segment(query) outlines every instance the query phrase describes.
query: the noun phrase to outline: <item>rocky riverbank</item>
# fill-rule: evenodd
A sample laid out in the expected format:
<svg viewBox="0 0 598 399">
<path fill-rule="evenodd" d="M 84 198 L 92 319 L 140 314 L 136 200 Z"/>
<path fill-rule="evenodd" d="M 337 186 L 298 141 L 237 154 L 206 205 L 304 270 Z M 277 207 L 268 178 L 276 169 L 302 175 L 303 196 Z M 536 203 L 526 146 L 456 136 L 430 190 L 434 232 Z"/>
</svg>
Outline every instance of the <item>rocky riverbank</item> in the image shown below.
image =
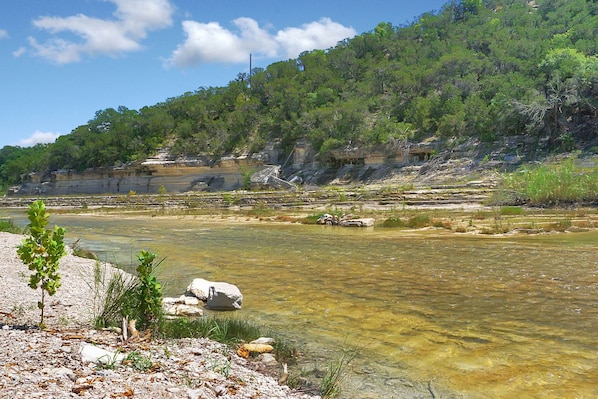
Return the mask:
<svg viewBox="0 0 598 399">
<path fill-rule="evenodd" d="M 278 384 L 275 374 L 279 367 L 240 357 L 224 345 L 206 339 L 154 340 L 130 340 L 124 343 L 116 332 L 92 330 L 90 324 L 94 310 L 93 272 L 95 261 L 74 256 L 70 253 L 60 260 L 62 287 L 46 303 L 46 330 L 42 331 L 35 327 L 39 320 L 39 311 L 36 305 L 40 292 L 32 290 L 27 286 L 29 272 L 16 255 L 16 246 L 22 241 L 22 236 L 0 232 L 0 343 L 0 398 L 117 398 L 121 397 L 206 399 L 219 398 L 280 398 L 307 399 L 315 397 Z M 103 364 L 89 361 L 85 355 L 86 348 L 102 348 L 111 354 Z M 102 265 L 107 274 L 120 272 L 109 265 Z"/>
</svg>

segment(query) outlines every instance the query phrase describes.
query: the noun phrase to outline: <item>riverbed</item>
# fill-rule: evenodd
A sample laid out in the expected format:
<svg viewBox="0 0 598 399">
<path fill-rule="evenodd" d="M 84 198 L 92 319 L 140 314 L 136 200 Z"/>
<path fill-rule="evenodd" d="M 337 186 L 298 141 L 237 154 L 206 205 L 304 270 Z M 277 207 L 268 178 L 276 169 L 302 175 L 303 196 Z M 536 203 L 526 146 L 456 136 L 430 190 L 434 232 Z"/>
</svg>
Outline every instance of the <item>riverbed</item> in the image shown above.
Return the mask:
<svg viewBox="0 0 598 399">
<path fill-rule="evenodd" d="M 100 259 L 133 269 L 137 252 L 147 248 L 163 259 L 159 279 L 165 283 L 166 295 L 179 295 L 195 276 L 237 284 L 245 296 L 240 316 L 284 332 L 309 353 L 322 354 L 313 361 L 323 362 L 343 348 L 354 348 L 358 352 L 343 397 L 394 398 L 399 387 L 412 381 L 451 389 L 467 398 L 531 398 L 598 397 L 597 353 L 598 307 L 598 232 L 533 235 L 474 236 L 433 229 L 414 231 L 378 228 L 349 228 L 281 223 L 229 223 L 216 217 L 89 216 L 52 214 L 52 222 L 67 228 L 67 239 L 97 253 Z M 20 224 L 26 224 L 23 213 L 1 214 L 15 217 Z"/>
</svg>

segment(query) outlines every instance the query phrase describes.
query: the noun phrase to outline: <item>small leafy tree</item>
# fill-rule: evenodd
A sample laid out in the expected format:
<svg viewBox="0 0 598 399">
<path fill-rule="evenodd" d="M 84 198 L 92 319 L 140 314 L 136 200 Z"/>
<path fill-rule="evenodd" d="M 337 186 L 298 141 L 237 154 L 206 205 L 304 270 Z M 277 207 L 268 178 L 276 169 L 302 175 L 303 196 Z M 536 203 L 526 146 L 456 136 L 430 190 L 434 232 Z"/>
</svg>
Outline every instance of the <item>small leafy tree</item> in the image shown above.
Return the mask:
<svg viewBox="0 0 598 399">
<path fill-rule="evenodd" d="M 20 258 L 29 270 L 33 271 L 29 280 L 29 286 L 33 289 L 41 288 L 41 301 L 37 302 L 41 313 L 40 327 L 44 328 L 44 317 L 45 295 L 53 296 L 61 285 L 60 276 L 58 272 L 59 260 L 65 253 L 65 245 L 63 240 L 66 231 L 64 228 L 56 226 L 53 230 L 45 229 L 48 224 L 49 214 L 46 210 L 45 203 L 41 200 L 36 200 L 29 207 L 28 214 L 28 218 L 30 222 L 28 225 L 30 236 L 24 239 L 21 245 L 18 246 L 17 252 Z"/>
</svg>

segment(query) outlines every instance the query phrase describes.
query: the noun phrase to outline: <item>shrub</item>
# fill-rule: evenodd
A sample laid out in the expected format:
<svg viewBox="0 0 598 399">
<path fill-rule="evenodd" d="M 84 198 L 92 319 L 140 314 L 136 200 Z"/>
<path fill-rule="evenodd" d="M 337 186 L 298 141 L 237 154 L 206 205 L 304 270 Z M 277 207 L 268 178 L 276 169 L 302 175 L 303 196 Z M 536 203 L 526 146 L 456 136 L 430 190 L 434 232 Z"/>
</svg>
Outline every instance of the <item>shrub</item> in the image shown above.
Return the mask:
<svg viewBox="0 0 598 399">
<path fill-rule="evenodd" d="M 60 277 L 58 270 L 60 258 L 66 254 L 64 241 L 65 229 L 61 227 L 55 226 L 54 230 L 45 229 L 48 223 L 49 216 L 43 201 L 38 200 L 29 205 L 28 218 L 30 222 L 28 225 L 30 235 L 23 240 L 22 244 L 18 246 L 17 252 L 20 258 L 29 270 L 33 271 L 29 280 L 29 286 L 33 289 L 41 288 L 41 301 L 37 302 L 41 313 L 40 324 L 40 328 L 45 328 L 44 319 L 45 295 L 51 296 L 55 294 L 57 290 L 61 286 Z"/>
<path fill-rule="evenodd" d="M 97 289 L 104 289 L 102 308 L 94 322 L 97 329 L 108 326 L 119 326 L 123 318 L 137 321 L 137 327 L 141 330 L 150 329 L 155 331 L 159 330 L 162 317 L 162 288 L 155 275 L 155 271 L 159 264 L 155 265 L 154 261 L 157 255 L 144 250 L 142 250 L 138 256 L 137 276 L 131 278 L 123 273 L 115 273 L 105 287 L 101 282 L 101 278 L 96 275 L 96 283 Z"/>
<path fill-rule="evenodd" d="M 133 298 L 134 303 L 132 304 L 137 313 L 136 318 L 140 329 L 152 328 L 156 329 L 162 314 L 162 288 L 155 275 L 155 268 L 159 265 L 153 265 L 157 254 L 142 250 L 138 256 L 139 265 L 136 270 L 137 272 L 138 284 L 134 292 Z"/>
<path fill-rule="evenodd" d="M 404 224 L 400 218 L 396 217 L 389 217 L 391 218 L 387 218 L 383 223 L 383 227 L 393 228 L 404 227 Z"/>
<path fill-rule="evenodd" d="M 420 214 L 422 215 L 417 215 L 410 218 L 406 224 L 408 228 L 420 228 L 429 226 L 431 222 L 430 216 L 426 214 Z"/>
</svg>

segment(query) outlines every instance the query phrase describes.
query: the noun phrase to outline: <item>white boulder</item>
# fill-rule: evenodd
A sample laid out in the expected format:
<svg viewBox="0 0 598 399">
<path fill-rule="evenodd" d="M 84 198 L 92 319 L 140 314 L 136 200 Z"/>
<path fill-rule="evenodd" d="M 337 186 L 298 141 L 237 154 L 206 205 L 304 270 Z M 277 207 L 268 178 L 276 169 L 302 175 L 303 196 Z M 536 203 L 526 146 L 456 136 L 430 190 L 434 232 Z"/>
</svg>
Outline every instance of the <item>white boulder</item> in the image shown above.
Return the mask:
<svg viewBox="0 0 598 399">
<path fill-rule="evenodd" d="M 187 292 L 193 295 L 200 300 L 205 302 L 208 298 L 210 285 L 214 283 L 207 280 L 201 278 L 197 278 L 192 280 L 192 281 L 187 288 Z"/>
<path fill-rule="evenodd" d="M 243 297 L 238 287 L 232 284 L 224 282 L 217 282 L 209 281 L 201 278 L 197 278 L 192 280 L 191 284 L 187 288 L 187 293 L 192 294 L 200 300 L 206 302 L 206 308 L 213 310 L 234 310 L 241 309 Z"/>
<path fill-rule="evenodd" d="M 209 292 L 206 304 L 206 308 L 213 310 L 236 310 L 241 309 L 243 297 L 238 287 L 232 284 L 221 282 L 213 282 L 209 288 Z"/>
</svg>

